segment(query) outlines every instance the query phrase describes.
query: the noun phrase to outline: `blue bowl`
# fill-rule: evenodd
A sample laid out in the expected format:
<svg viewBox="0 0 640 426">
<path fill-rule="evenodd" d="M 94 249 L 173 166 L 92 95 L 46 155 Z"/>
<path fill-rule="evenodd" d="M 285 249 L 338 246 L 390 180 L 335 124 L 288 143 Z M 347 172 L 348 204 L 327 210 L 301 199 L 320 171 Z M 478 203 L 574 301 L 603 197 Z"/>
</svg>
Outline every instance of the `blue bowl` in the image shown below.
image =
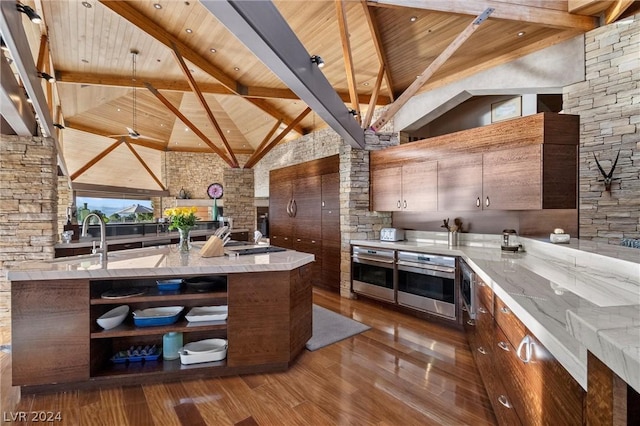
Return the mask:
<svg viewBox="0 0 640 426">
<path fill-rule="evenodd" d="M 180 290 L 183 280 L 181 279 L 168 279 L 164 280 L 157 280 L 157 286 L 159 291 L 176 291 Z"/>
</svg>

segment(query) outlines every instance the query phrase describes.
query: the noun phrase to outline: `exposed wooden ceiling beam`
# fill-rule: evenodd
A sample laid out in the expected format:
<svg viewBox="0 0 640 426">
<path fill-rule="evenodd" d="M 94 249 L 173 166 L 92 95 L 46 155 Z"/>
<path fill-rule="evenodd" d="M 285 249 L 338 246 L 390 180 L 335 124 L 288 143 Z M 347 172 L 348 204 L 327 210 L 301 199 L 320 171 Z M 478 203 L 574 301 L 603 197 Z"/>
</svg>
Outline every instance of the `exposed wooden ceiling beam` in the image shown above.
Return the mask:
<svg viewBox="0 0 640 426">
<path fill-rule="evenodd" d="M 73 71 L 55 70 L 56 83 L 122 87 L 131 88 L 133 84 L 137 87 L 145 87 L 141 78 L 134 82 L 131 81 L 131 77 L 123 77 L 119 75 L 99 74 L 90 74 Z M 237 95 L 246 98 L 257 99 L 287 99 L 296 100 L 300 98 L 289 89 L 270 88 L 254 87 L 247 87 L 247 95 Z M 182 80 L 144 79 L 159 90 L 170 91 L 189 92 L 190 88 L 187 82 Z M 202 93 L 208 94 L 235 95 L 232 91 L 220 84 L 212 83 L 203 83 L 199 82 L 198 86 Z M 386 105 L 392 102 L 390 96 L 379 95 L 376 105 Z M 358 98 L 360 103 L 366 104 L 370 102 L 371 96 L 364 94 L 359 94 Z M 340 92 L 338 94 L 344 102 L 350 102 L 350 97 L 349 93 Z"/>
<path fill-rule="evenodd" d="M 353 118 L 336 92 L 324 75 L 310 59 L 310 55 L 273 3 L 268 1 L 251 2 L 224 0 L 200 0 L 201 4 L 215 15 L 218 20 L 292 90 L 350 145 L 359 148 L 364 147 L 364 132 Z"/>
<path fill-rule="evenodd" d="M 263 139 L 259 146 L 256 149 L 253 154 L 252 157 L 249 158 L 247 162 L 254 162 L 253 157 L 254 157 L 260 152 L 264 149 L 275 133 L 278 129 L 282 121 L 278 120 L 274 125 L 270 131 L 268 133 Z"/>
<path fill-rule="evenodd" d="M 387 66 L 388 62 L 386 55 L 386 53 L 378 27 L 375 15 L 375 9 L 370 9 L 367 4 L 367 0 L 361 0 L 361 4 L 363 5 L 364 12 L 372 37 L 379 61 L 384 67 L 384 77 L 386 84 L 390 102 L 394 101 L 393 85 L 392 78 L 389 67 Z M 377 98 L 380 98 L 380 93 Z M 385 105 L 389 103 L 388 101 Z"/>
<path fill-rule="evenodd" d="M 198 85 L 185 62 L 177 46 L 173 43 L 172 43 L 174 55 L 184 74 L 192 91 L 205 111 L 210 123 L 213 125 L 222 141 L 230 157 L 234 167 L 238 167 L 238 162 L 231 147 L 210 108 L 201 91 L 199 90 Z"/>
<path fill-rule="evenodd" d="M 144 160 L 133 147 L 131 144 L 124 139 L 121 140 L 126 144 L 127 147 L 132 153 L 140 163 L 147 172 L 163 191 L 167 189 L 163 184 L 148 166 Z"/>
<path fill-rule="evenodd" d="M 369 0 L 368 4 L 374 6 L 404 7 L 450 13 L 473 15 L 478 15 L 488 8 L 494 8 L 493 18 L 524 22 L 562 29 L 575 29 L 586 32 L 597 27 L 597 21 L 594 17 L 571 14 L 567 12 L 516 3 L 508 3 L 501 1 L 493 0 L 449 0 L 445 1 L 439 0 Z"/>
<path fill-rule="evenodd" d="M 633 0 L 617 0 L 605 11 L 604 16 L 604 20 L 607 25 L 612 23 L 616 21 L 634 2 Z"/>
<path fill-rule="evenodd" d="M 188 127 L 202 140 L 217 154 L 232 167 L 237 167 L 225 154 L 221 149 L 217 146 L 205 135 L 173 105 L 160 92 L 147 82 L 145 82 L 145 87 L 155 96 Z"/>
<path fill-rule="evenodd" d="M 72 120 L 67 119 L 65 122 L 65 126 L 66 128 L 84 132 L 112 139 L 114 138 L 111 134 L 105 131 L 78 123 Z M 143 140 L 144 139 L 134 139 L 127 136 L 118 136 L 118 140 L 124 138 L 131 144 L 140 146 L 160 151 L 166 151 L 165 147 L 161 144 Z"/>
<path fill-rule="evenodd" d="M 100 153 L 71 175 L 70 176 L 71 181 L 76 179 L 83 174 L 89 169 L 114 150 L 125 140 L 121 139 L 111 145 Z"/>
<path fill-rule="evenodd" d="M 172 43 L 178 46 L 184 57 L 196 66 L 213 77 L 230 90 L 235 93 L 241 94 L 245 92 L 247 88 L 225 73 L 219 68 L 206 60 L 202 57 L 194 50 L 179 40 L 160 26 L 156 24 L 148 17 L 142 14 L 126 1 L 114 0 L 101 0 L 99 2 L 115 13 L 128 21 L 170 49 L 172 49 Z"/>
<path fill-rule="evenodd" d="M 362 128 L 368 128 L 371 122 L 375 108 L 375 103 L 377 96 L 380 91 L 384 73 L 385 66 L 382 64 L 379 71 L 375 84 L 374 89 L 372 96 L 371 102 L 369 103 L 367 113 L 362 123 Z"/>
<path fill-rule="evenodd" d="M 225 73 L 219 68 L 208 61 L 201 56 L 194 50 L 179 40 L 160 26 L 156 24 L 148 17 L 138 11 L 126 1 L 118 0 L 100 0 L 100 2 L 117 14 L 119 15 L 169 48 L 173 50 L 173 45 L 177 46 L 183 57 L 202 70 L 217 80 L 224 86 L 233 92 L 239 95 L 244 96 L 248 95 L 248 88 Z M 292 119 L 287 116 L 284 121 L 289 124 Z M 279 120 L 279 117 L 275 116 L 273 117 Z M 268 114 L 270 111 L 263 111 Z"/>
<path fill-rule="evenodd" d="M 131 194 L 135 196 L 160 197 L 166 197 L 170 195 L 168 190 L 164 190 L 164 191 L 125 187 L 99 185 L 75 182 L 73 186 L 74 191 L 78 192 L 78 195 L 85 196 L 95 196 L 96 193 L 109 194 L 120 197 L 124 194 Z"/>
<path fill-rule="evenodd" d="M 371 127 L 375 131 L 377 131 L 388 122 L 409 99 L 415 95 L 418 91 L 426 82 L 456 51 L 477 29 L 488 17 L 494 10 L 489 8 L 476 18 L 449 44 L 445 50 L 438 55 L 420 75 L 381 116 Z"/>
<path fill-rule="evenodd" d="M 350 97 L 351 108 L 356 111 L 356 119 L 361 123 L 361 116 L 360 107 L 357 94 L 357 85 L 355 75 L 355 67 L 353 62 L 352 53 L 350 42 L 350 38 L 346 14 L 346 8 L 344 0 L 335 0 L 337 20 L 340 34 L 343 53 L 343 59 L 346 73 L 347 81 Z"/>
<path fill-rule="evenodd" d="M 279 134 L 268 144 L 260 151 L 256 151 L 251 157 L 245 164 L 243 168 L 251 168 L 259 161 L 285 137 L 292 129 L 294 124 L 292 123 Z M 299 116 L 295 118 L 294 123 L 301 121 L 307 115 L 311 112 L 311 108 L 307 107 Z"/>
</svg>

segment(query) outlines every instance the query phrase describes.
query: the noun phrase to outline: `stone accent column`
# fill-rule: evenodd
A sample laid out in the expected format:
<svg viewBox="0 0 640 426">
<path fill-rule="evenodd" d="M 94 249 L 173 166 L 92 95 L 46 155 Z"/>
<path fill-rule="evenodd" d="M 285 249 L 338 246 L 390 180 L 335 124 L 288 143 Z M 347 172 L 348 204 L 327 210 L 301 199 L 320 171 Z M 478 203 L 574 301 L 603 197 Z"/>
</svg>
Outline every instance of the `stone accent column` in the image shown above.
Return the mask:
<svg viewBox="0 0 640 426">
<path fill-rule="evenodd" d="M 256 228 L 256 208 L 254 204 L 255 195 L 254 180 L 254 169 L 232 168 L 226 168 L 224 171 L 224 216 L 233 218 L 233 227 L 237 229 L 249 229 L 249 239 L 252 240 L 253 232 Z"/>
<path fill-rule="evenodd" d="M 73 200 L 73 191 L 69 187 L 69 178 L 66 176 L 58 176 L 57 181 L 57 191 L 58 195 L 57 200 L 57 218 L 58 234 L 56 234 L 56 241 L 60 241 L 59 235 L 63 230 L 67 222 L 67 208 Z"/>
<path fill-rule="evenodd" d="M 579 187 L 580 191 L 580 238 L 616 244 L 623 238 L 640 238 L 640 137 L 640 92 L 639 88 L 640 74 L 640 15 L 636 15 L 631 23 L 618 22 L 588 32 L 585 36 L 586 81 L 563 88 L 564 113 L 580 115 Z M 595 154 L 606 173 L 610 170 L 619 150 L 620 154 L 614 174 L 610 192 L 606 190 L 594 158 Z"/>
<path fill-rule="evenodd" d="M 58 227 L 57 192 L 58 188 L 57 165 L 57 155 L 54 140 L 50 138 L 3 135 L 0 144 L 0 326 L 9 329 L 10 311 L 10 286 L 5 277 L 8 269 L 17 263 L 30 260 L 50 260 L 54 258 L 54 245 L 57 241 Z"/>
<path fill-rule="evenodd" d="M 397 134 L 383 133 L 375 133 L 371 131 L 365 131 L 365 150 L 357 149 L 345 144 L 340 147 L 340 197 L 341 260 L 341 274 L 340 293 L 342 297 L 352 298 L 351 287 L 351 274 L 350 239 L 377 239 L 381 228 L 391 226 L 392 214 L 388 212 L 377 212 L 369 210 L 370 202 L 369 151 L 381 149 L 390 146 L 398 145 L 399 141 Z"/>
</svg>

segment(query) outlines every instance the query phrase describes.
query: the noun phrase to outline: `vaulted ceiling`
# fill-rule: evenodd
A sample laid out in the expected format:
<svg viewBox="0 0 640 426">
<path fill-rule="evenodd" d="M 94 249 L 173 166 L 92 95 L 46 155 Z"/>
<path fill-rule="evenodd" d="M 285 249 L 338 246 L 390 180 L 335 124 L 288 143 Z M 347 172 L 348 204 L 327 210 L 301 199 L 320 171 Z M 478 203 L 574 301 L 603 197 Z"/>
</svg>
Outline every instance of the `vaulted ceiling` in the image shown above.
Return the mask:
<svg viewBox="0 0 640 426">
<path fill-rule="evenodd" d="M 320 113 L 307 111 L 308 105 L 298 96 L 198 0 L 160 0 L 110 1 L 85 0 L 25 0 L 44 19 L 41 25 L 32 24 L 23 15 L 23 23 L 37 70 L 56 76 L 53 86 L 43 83 L 53 121 L 66 127 L 56 131 L 71 182 L 164 189 L 159 179 L 162 151 L 214 152 L 224 158 L 230 168 L 237 165 L 236 156 L 246 154 L 259 161 L 262 148 L 327 126 Z M 541 0 L 487 1 L 401 0 L 274 0 L 274 5 L 310 55 L 318 55 L 324 59 L 323 75 L 349 109 L 359 110 L 358 124 L 367 128 L 371 121 L 368 113 L 372 96 L 377 106 L 389 105 L 400 96 L 479 14 L 489 7 L 494 8 L 492 15 L 444 62 L 417 92 L 424 92 L 581 34 L 599 25 L 638 10 L 637 2 L 578 0 L 567 1 Z M 107 172 L 120 176 L 135 175 L 135 180 L 115 182 Z M 130 136 L 127 127 L 135 130 L 140 136 Z"/>
</svg>

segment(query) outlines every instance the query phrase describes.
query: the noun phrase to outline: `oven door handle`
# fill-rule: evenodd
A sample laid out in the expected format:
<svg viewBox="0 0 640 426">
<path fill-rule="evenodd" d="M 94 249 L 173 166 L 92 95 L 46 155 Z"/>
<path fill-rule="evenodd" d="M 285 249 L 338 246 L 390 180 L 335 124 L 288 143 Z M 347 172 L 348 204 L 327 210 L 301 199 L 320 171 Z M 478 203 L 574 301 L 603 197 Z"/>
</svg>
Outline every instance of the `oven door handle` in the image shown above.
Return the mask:
<svg viewBox="0 0 640 426">
<path fill-rule="evenodd" d="M 438 277 L 442 278 L 455 279 L 455 272 L 447 268 L 446 270 L 440 270 L 429 268 L 412 266 L 404 264 L 405 263 L 398 262 L 398 270 L 400 270 L 419 274 Z"/>
<path fill-rule="evenodd" d="M 381 266 L 385 267 L 392 266 L 394 262 L 393 260 L 389 260 L 376 258 L 371 258 L 360 256 L 353 256 L 352 258 L 353 262 L 358 263 L 376 266 Z"/>
</svg>

